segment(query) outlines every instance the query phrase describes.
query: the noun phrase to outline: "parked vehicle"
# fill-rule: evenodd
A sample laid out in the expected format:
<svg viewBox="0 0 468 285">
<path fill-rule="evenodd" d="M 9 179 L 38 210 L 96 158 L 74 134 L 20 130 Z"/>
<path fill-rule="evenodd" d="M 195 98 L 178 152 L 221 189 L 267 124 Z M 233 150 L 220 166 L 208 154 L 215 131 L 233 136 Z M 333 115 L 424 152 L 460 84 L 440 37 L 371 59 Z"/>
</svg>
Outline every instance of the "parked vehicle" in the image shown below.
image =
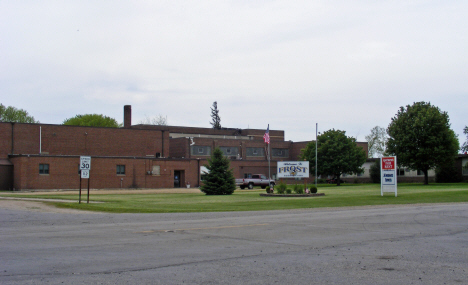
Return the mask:
<svg viewBox="0 0 468 285">
<path fill-rule="evenodd" d="M 268 179 L 265 175 L 261 174 L 253 174 L 250 178 L 246 178 L 236 179 L 236 186 L 238 186 L 242 189 L 248 188 L 249 189 L 253 189 L 254 186 L 261 186 L 262 190 L 269 186 L 273 187 L 275 184 L 274 180 Z"/>
<path fill-rule="evenodd" d="M 337 184 L 337 180 L 338 181 L 336 177 L 335 178 L 329 179 L 328 179 L 325 181 L 329 184 Z M 340 184 L 343 183 L 345 182 L 341 179 L 340 180 Z"/>
</svg>

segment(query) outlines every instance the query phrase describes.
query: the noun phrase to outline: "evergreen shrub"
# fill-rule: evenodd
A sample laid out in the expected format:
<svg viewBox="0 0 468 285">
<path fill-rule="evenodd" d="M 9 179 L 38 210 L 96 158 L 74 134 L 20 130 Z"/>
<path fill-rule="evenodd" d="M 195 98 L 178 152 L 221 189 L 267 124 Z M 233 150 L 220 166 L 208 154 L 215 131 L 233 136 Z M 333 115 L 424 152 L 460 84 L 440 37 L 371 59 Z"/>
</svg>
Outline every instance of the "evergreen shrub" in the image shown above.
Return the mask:
<svg viewBox="0 0 468 285">
<path fill-rule="evenodd" d="M 206 174 L 200 189 L 203 192 L 207 195 L 229 195 L 233 193 L 236 188 L 235 179 L 233 175 L 232 169 L 230 169 L 230 161 L 225 157 L 223 153 L 219 148 L 215 148 L 211 157 L 208 161 L 209 164 L 205 166 L 210 172 Z"/>
</svg>

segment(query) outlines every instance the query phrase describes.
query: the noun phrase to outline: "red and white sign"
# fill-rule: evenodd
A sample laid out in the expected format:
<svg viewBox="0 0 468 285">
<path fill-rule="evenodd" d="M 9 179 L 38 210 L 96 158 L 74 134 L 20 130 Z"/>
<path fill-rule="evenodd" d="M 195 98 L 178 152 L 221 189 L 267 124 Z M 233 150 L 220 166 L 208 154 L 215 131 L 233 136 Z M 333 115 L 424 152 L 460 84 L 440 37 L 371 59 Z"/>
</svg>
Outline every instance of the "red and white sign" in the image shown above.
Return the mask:
<svg viewBox="0 0 468 285">
<path fill-rule="evenodd" d="M 396 156 L 391 156 L 393 157 L 382 157 L 381 160 L 381 195 L 383 196 L 384 191 L 385 192 L 393 192 L 395 193 L 395 197 L 397 197 L 397 173 L 396 169 L 397 165 Z"/>
<path fill-rule="evenodd" d="M 395 170 L 396 168 L 396 164 L 395 162 L 396 158 L 394 157 L 382 157 L 382 170 Z"/>
</svg>

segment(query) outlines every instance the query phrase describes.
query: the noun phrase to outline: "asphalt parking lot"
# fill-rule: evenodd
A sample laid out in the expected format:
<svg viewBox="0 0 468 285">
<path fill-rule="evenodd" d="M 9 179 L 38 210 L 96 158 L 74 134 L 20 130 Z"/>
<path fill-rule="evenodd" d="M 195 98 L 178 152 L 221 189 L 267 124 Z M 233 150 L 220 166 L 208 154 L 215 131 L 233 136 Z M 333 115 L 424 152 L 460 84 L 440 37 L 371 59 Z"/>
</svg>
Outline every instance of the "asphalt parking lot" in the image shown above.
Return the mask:
<svg viewBox="0 0 468 285">
<path fill-rule="evenodd" d="M 466 284 L 468 273 L 468 203 L 444 204 L 279 211 L 158 214 L 89 214 L 41 212 L 0 207 L 0 284 L 127 284 L 131 283 L 150 284 Z"/>
</svg>

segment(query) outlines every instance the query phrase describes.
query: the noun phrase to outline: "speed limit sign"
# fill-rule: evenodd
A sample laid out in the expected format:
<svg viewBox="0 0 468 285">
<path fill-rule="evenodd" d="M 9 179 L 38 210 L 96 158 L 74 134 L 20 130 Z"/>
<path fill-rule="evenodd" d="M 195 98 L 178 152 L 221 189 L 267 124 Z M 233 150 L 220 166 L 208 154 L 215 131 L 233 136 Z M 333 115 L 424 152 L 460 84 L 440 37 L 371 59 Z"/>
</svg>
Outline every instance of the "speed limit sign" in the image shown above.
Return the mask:
<svg viewBox="0 0 468 285">
<path fill-rule="evenodd" d="M 91 166 L 91 157 L 89 156 L 80 156 L 80 170 L 90 170 Z"/>
</svg>

